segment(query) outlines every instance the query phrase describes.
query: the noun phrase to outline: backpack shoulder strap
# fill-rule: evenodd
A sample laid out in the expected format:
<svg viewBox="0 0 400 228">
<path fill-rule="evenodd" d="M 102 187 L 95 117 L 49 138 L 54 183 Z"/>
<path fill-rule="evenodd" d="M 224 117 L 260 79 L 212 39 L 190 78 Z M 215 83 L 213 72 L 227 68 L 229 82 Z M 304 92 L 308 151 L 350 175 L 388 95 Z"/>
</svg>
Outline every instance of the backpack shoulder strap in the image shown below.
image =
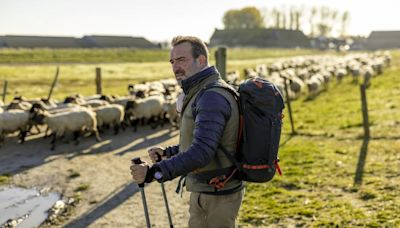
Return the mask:
<svg viewBox="0 0 400 228">
<path fill-rule="evenodd" d="M 194 104 L 196 104 L 198 100 L 203 94 L 205 92 L 210 89 L 217 88 L 221 88 L 229 92 L 234 98 L 238 103 L 239 99 L 239 93 L 234 89 L 225 83 L 224 83 L 220 81 L 216 81 L 209 84 L 202 88 L 196 97 Z M 239 104 L 239 111 L 241 114 L 241 108 Z"/>
</svg>

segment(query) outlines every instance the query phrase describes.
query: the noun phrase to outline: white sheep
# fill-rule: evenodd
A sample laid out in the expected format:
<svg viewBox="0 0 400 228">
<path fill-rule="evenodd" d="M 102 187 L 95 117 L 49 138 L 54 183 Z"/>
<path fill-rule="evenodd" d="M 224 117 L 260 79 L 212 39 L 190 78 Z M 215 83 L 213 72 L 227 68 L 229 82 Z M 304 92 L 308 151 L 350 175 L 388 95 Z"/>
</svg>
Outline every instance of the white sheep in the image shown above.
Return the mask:
<svg viewBox="0 0 400 228">
<path fill-rule="evenodd" d="M 226 78 L 228 82 L 229 83 L 233 85 L 238 85 L 238 82 L 240 78 L 240 74 L 238 70 L 233 71 L 227 72 Z"/>
<path fill-rule="evenodd" d="M 114 128 L 115 134 L 118 134 L 119 128 L 123 122 L 125 114 L 124 107 L 121 105 L 115 104 L 111 104 L 106 106 L 101 106 L 93 109 L 93 110 L 96 114 L 97 123 L 98 129 L 106 125 L 112 125 Z"/>
<path fill-rule="evenodd" d="M 179 115 L 177 111 L 176 102 L 177 104 L 177 99 L 172 99 L 170 100 L 166 100 L 163 106 L 165 117 L 168 118 L 169 121 L 172 126 L 176 128 L 179 128 L 179 124 L 178 126 L 179 120 Z"/>
<path fill-rule="evenodd" d="M 308 93 L 309 91 L 310 96 L 314 96 L 315 95 L 319 92 L 321 88 L 323 83 L 324 83 L 324 79 L 322 75 L 318 73 L 311 76 L 310 79 L 306 80 L 306 84 L 308 88 Z"/>
<path fill-rule="evenodd" d="M 74 139 L 77 145 L 79 143 L 78 138 L 80 133 L 86 130 L 90 132 L 95 134 L 97 142 L 101 140 L 98 133 L 97 129 L 97 125 L 96 114 L 92 111 L 88 109 L 83 107 L 79 109 L 74 109 L 71 111 L 52 114 L 44 110 L 41 110 L 34 106 L 33 106 L 31 110 L 33 120 L 39 123 L 45 123 L 49 128 L 52 131 L 53 137 L 51 150 L 54 150 L 56 145 L 57 137 L 63 136 L 67 132 L 72 132 L 74 135 Z"/>
<path fill-rule="evenodd" d="M 20 110 L 27 111 L 31 109 L 32 105 L 32 104 L 26 101 L 14 100 L 13 101 L 9 103 L 6 109 L 9 110 Z"/>
<path fill-rule="evenodd" d="M 19 110 L 11 110 L 0 113 L 0 143 L 4 142 L 4 138 L 5 134 L 9 133 L 13 133 L 17 131 L 20 131 L 20 141 L 22 144 L 25 140 L 25 137 L 29 127 L 28 128 L 29 122 L 29 114 L 27 111 Z"/>
<path fill-rule="evenodd" d="M 163 96 L 151 96 L 146 98 L 141 99 L 137 99 L 129 102 L 126 107 L 126 112 L 130 119 L 135 132 L 137 129 L 137 125 L 140 119 L 141 120 L 154 121 L 154 125 L 151 126 L 154 130 L 157 126 L 159 124 L 163 125 L 162 118 L 164 114 L 163 109 L 164 104 L 165 100 Z"/>
<path fill-rule="evenodd" d="M 86 101 L 86 103 L 80 105 L 84 107 L 95 108 L 108 105 L 110 103 L 104 100 L 99 100 L 94 99 Z"/>
</svg>

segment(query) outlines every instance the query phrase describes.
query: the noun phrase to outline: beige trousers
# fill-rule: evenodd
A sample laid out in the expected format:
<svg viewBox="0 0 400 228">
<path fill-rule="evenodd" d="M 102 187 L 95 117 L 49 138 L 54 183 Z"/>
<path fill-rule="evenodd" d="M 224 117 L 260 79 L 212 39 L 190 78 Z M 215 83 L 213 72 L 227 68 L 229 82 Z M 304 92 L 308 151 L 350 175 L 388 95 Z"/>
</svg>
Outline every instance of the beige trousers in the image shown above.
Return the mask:
<svg viewBox="0 0 400 228">
<path fill-rule="evenodd" d="M 190 196 L 189 211 L 190 215 L 189 222 L 189 228 L 232 228 L 236 227 L 236 219 L 242 202 L 244 189 L 235 193 L 230 194 L 226 195 L 208 195 L 208 194 L 192 192 Z"/>
</svg>

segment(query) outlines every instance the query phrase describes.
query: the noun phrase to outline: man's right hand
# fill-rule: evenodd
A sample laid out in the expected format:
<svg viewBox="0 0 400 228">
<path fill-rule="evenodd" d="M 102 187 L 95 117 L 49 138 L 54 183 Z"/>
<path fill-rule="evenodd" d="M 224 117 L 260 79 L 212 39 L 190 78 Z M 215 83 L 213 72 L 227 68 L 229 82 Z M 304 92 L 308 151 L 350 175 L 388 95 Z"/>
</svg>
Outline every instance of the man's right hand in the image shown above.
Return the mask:
<svg viewBox="0 0 400 228">
<path fill-rule="evenodd" d="M 164 148 L 160 147 L 152 147 L 154 148 L 150 148 L 148 151 L 149 156 L 152 162 L 155 163 L 161 160 L 163 159 L 161 158 L 165 156 L 164 153 Z"/>
</svg>

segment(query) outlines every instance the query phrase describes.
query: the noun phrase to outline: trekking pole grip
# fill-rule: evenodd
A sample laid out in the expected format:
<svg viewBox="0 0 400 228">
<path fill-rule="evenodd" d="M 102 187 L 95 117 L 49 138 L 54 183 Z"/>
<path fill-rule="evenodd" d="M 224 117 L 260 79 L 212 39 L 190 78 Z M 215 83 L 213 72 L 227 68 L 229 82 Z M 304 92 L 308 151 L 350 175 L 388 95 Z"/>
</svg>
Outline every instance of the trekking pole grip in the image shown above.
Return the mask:
<svg viewBox="0 0 400 228">
<path fill-rule="evenodd" d="M 144 162 L 142 161 L 141 161 L 140 157 L 136 157 L 132 159 L 132 162 L 135 164 L 141 164 Z M 142 183 L 137 185 L 141 188 L 145 187 L 144 186 L 144 183 Z"/>
</svg>

